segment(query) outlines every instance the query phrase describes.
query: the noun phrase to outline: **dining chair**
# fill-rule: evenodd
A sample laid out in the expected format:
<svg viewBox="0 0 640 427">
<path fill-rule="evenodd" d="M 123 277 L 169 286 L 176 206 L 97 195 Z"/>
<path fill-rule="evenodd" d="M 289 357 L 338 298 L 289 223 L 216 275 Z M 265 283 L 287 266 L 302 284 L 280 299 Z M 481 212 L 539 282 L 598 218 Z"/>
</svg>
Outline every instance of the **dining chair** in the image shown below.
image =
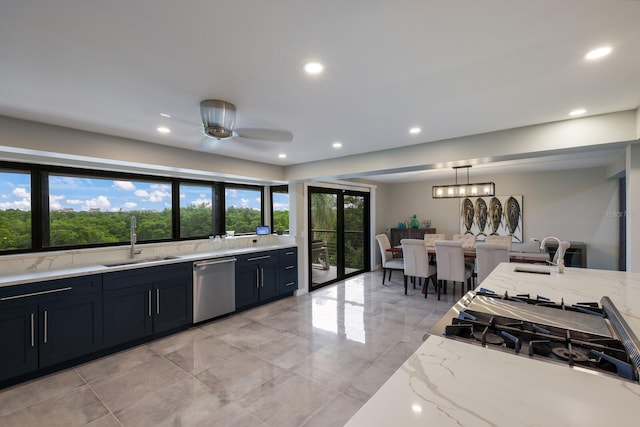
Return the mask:
<svg viewBox="0 0 640 427">
<path fill-rule="evenodd" d="M 425 299 L 427 296 L 429 279 L 431 279 L 437 290 L 437 284 L 435 280 L 436 272 L 436 267 L 429 264 L 427 250 L 426 246 L 423 239 L 401 239 L 404 261 L 404 276 L 405 296 L 407 293 L 408 278 L 412 278 L 415 288 L 415 280 L 417 277 L 419 285 L 422 285 L 422 279 L 425 278 L 424 287 Z"/>
<path fill-rule="evenodd" d="M 508 250 L 511 251 L 512 249 L 512 237 L 510 236 L 490 235 L 485 237 L 485 243 L 506 245 L 508 246 Z"/>
<path fill-rule="evenodd" d="M 464 283 L 466 282 L 469 289 L 471 286 L 471 279 L 473 271 L 470 265 L 465 263 L 464 252 L 461 241 L 436 241 L 435 244 L 437 269 L 438 291 L 438 299 L 440 299 L 440 294 L 443 282 L 445 286 L 445 294 L 447 281 L 454 281 L 454 293 L 455 291 L 455 282 L 462 282 L 462 293 L 464 293 Z"/>
<path fill-rule="evenodd" d="M 387 250 L 391 248 L 390 242 L 386 234 L 380 234 L 376 235 L 376 239 L 380 248 L 383 272 L 383 279 L 382 283 L 384 286 L 386 273 L 388 270 L 389 274 L 388 280 L 391 281 L 391 274 L 393 270 L 404 270 L 404 262 L 403 258 L 394 258 L 392 253 Z"/>
<path fill-rule="evenodd" d="M 476 248 L 476 239 L 475 235 L 471 234 L 453 234 L 453 240 L 462 242 L 463 249 L 468 248 Z M 472 280 L 474 280 L 477 274 L 476 272 L 477 268 L 476 258 L 470 259 L 465 258 L 466 267 L 472 270 Z"/>
<path fill-rule="evenodd" d="M 481 284 L 484 279 L 490 274 L 497 265 L 503 262 L 510 262 L 508 246 L 503 244 L 480 243 L 476 247 L 477 271 L 477 278 L 478 284 Z"/>
<path fill-rule="evenodd" d="M 463 246 L 463 248 L 471 248 L 475 247 L 476 243 L 476 239 L 475 235 L 471 234 L 454 234 L 453 236 L 453 240 L 456 241 L 461 241 Z"/>
<path fill-rule="evenodd" d="M 425 246 L 432 247 L 436 246 L 435 245 L 435 241 L 440 240 L 444 240 L 446 239 L 445 234 L 441 233 L 436 233 L 432 234 L 424 234 L 423 238 Z M 429 257 L 429 263 L 432 265 L 436 265 L 435 259 L 435 255 L 433 255 Z"/>
<path fill-rule="evenodd" d="M 424 234 L 424 244 L 427 246 L 433 247 L 436 240 L 445 240 L 445 234 L 440 234 L 442 233 L 434 234 L 436 233 L 432 234 Z"/>
</svg>

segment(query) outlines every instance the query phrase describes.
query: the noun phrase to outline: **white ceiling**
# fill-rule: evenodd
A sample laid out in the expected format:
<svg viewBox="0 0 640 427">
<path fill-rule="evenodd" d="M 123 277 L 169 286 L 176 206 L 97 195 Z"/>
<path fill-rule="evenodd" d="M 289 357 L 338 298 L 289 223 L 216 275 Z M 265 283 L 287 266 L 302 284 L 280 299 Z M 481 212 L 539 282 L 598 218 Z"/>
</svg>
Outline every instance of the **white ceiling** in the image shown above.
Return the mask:
<svg viewBox="0 0 640 427">
<path fill-rule="evenodd" d="M 564 119 L 569 111 L 582 106 L 591 115 L 634 109 L 640 105 L 640 1 L 538 0 L 402 0 L 388 1 L 204 0 L 104 1 L 58 0 L 49 2 L 30 0 L 1 0 L 0 5 L 0 114 L 9 116 L 280 165 L 289 165 Z M 223 99 L 237 104 L 237 126 L 291 130 L 295 138 L 289 144 L 236 139 L 210 145 L 202 144 L 199 101 L 210 98 Z M 590 63 L 582 58 L 589 49 L 609 44 L 615 49 L 609 58 Z M 310 59 L 324 63 L 325 73 L 308 77 L 302 67 Z M 155 129 L 161 124 L 172 128 L 169 135 L 159 135 Z M 410 135 L 407 130 L 414 125 L 424 129 L 419 135 Z M 344 143 L 340 151 L 332 148 L 334 140 Z M 161 118 L 160 113 L 172 114 L 172 119 Z M 566 168 L 568 159 L 555 163 Z"/>
</svg>

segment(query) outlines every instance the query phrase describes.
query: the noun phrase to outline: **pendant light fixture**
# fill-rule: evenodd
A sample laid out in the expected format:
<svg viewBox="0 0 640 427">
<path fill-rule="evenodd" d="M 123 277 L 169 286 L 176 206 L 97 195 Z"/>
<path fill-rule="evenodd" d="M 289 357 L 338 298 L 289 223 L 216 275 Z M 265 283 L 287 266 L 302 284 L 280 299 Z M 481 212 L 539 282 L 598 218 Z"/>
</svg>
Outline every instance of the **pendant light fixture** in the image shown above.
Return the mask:
<svg viewBox="0 0 640 427">
<path fill-rule="evenodd" d="M 471 165 L 452 167 L 456 172 L 456 180 L 454 185 L 432 186 L 432 198 L 438 199 L 447 198 L 460 198 L 478 196 L 495 196 L 495 183 L 491 182 L 477 183 L 469 183 L 469 169 Z M 458 184 L 458 170 L 463 168 L 467 170 L 467 184 Z"/>
</svg>

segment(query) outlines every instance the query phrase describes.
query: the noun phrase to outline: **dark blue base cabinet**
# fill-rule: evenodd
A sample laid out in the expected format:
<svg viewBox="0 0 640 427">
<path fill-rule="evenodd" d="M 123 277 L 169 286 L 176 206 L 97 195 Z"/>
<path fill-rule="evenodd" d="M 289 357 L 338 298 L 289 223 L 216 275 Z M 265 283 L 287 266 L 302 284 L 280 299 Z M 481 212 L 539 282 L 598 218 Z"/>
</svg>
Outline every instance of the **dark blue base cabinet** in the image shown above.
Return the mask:
<svg viewBox="0 0 640 427">
<path fill-rule="evenodd" d="M 2 347 L 0 354 L 0 381 L 56 365 L 62 362 L 101 350 L 103 345 L 102 328 L 102 279 L 101 274 L 76 278 L 50 281 L 33 284 L 0 288 L 0 340 Z"/>
<path fill-rule="evenodd" d="M 192 263 L 183 263 L 164 266 L 143 268 L 104 274 L 104 323 L 105 345 L 114 346 L 148 337 L 185 326 L 192 323 L 192 291 Z"/>
<path fill-rule="evenodd" d="M 175 331 L 188 328 L 192 322 L 192 263 L 181 263 L 169 265 L 143 268 L 0 288 L 0 388 L 87 360 L 107 354 L 125 347 Z"/>
<path fill-rule="evenodd" d="M 236 309 L 241 310 L 283 297 L 292 295 L 297 288 L 297 247 L 277 250 L 260 252 L 237 256 L 236 269 Z"/>
</svg>

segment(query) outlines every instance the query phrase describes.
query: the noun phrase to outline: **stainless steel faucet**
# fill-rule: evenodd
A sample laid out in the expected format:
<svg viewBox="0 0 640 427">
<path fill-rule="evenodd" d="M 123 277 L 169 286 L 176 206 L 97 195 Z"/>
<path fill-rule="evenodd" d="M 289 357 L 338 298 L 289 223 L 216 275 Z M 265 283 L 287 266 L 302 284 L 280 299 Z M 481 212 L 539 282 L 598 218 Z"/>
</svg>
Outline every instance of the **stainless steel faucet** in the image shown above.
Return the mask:
<svg viewBox="0 0 640 427">
<path fill-rule="evenodd" d="M 137 226 L 136 218 L 135 216 L 131 216 L 130 223 L 130 244 L 131 242 L 130 250 L 130 258 L 132 259 L 134 258 L 136 254 L 141 254 L 142 250 L 134 248 L 137 242 L 137 235 L 135 231 Z"/>
<path fill-rule="evenodd" d="M 557 237 L 553 236 L 549 236 L 544 238 L 541 242 L 540 246 L 540 250 L 544 250 L 547 240 L 554 240 L 558 243 L 558 247 L 555 258 L 557 259 L 556 264 L 558 273 L 564 273 L 564 258 L 565 252 L 570 246 L 570 242 L 566 241 L 562 241 Z"/>
</svg>

